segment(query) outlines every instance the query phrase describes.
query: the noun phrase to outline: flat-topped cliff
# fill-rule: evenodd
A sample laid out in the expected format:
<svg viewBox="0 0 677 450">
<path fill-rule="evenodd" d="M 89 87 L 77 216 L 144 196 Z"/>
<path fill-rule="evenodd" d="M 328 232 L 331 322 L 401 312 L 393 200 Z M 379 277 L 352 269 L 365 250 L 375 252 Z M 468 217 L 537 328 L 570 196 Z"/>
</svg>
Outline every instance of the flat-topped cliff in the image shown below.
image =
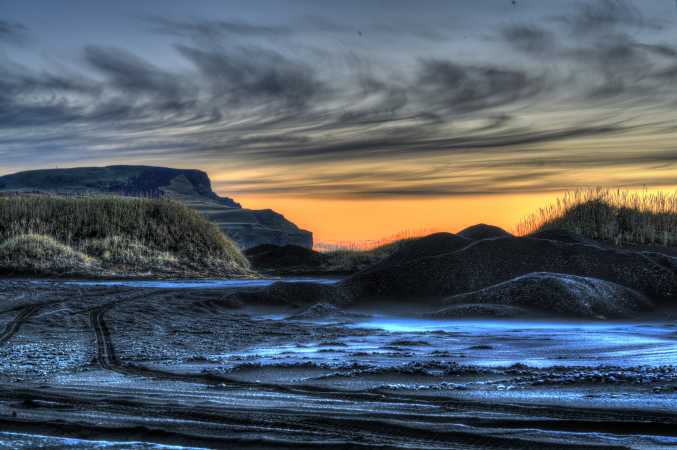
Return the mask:
<svg viewBox="0 0 677 450">
<path fill-rule="evenodd" d="M 180 201 L 199 212 L 216 224 L 243 249 L 265 244 L 284 245 L 295 245 L 311 248 L 313 244 L 312 233 L 301 229 L 281 215 L 270 209 L 260 210 L 245 209 L 233 199 L 219 196 L 212 189 L 210 179 L 205 172 L 198 170 L 148 166 L 117 165 L 104 167 L 90 167 L 36 170 L 21 172 L 0 177 L 0 194 L 19 194 L 40 193 L 66 195 L 111 194 L 139 197 L 165 197 Z"/>
</svg>

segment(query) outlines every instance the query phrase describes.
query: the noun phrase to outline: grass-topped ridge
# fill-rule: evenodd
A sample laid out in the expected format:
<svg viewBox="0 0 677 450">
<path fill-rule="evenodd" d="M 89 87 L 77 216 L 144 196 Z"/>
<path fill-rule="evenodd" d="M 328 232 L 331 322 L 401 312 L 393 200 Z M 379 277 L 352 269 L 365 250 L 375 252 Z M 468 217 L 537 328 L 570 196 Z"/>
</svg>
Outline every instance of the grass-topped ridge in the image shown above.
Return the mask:
<svg viewBox="0 0 677 450">
<path fill-rule="evenodd" d="M 637 192 L 621 189 L 590 188 L 568 192 L 559 199 L 527 217 L 518 224 L 517 231 L 519 235 L 528 235 L 543 231 L 556 229 L 569 231 L 595 240 L 612 242 L 617 245 L 649 245 L 672 246 L 677 245 L 677 193 L 653 192 Z"/>
<path fill-rule="evenodd" d="M 66 197 L 39 195 L 0 197 L 0 271 L 7 273 L 63 274 L 68 273 L 133 275 L 138 273 L 202 275 L 233 275 L 245 273 L 248 269 L 248 262 L 235 245 L 214 225 L 193 210 L 177 202 L 164 199 L 146 199 L 109 196 L 83 197 Z"/>
</svg>

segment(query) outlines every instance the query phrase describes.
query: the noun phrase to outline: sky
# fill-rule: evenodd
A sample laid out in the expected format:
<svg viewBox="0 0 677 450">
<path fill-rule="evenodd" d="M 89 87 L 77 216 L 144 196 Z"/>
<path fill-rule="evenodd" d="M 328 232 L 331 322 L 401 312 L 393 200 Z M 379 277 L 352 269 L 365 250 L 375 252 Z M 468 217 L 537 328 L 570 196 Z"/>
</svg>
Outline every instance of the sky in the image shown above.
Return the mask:
<svg viewBox="0 0 677 450">
<path fill-rule="evenodd" d="M 406 230 L 456 230 L 479 221 L 511 228 L 519 219 L 565 190 L 588 186 L 676 188 L 677 180 L 677 3 L 673 0 L 594 0 L 584 1 L 500 0 L 446 1 L 359 0 L 192 1 L 0 1 L 0 175 L 28 169 L 118 164 L 147 164 L 207 170 L 217 192 L 234 198 L 248 208 L 273 208 L 314 233 L 317 241 L 378 239 Z"/>
</svg>

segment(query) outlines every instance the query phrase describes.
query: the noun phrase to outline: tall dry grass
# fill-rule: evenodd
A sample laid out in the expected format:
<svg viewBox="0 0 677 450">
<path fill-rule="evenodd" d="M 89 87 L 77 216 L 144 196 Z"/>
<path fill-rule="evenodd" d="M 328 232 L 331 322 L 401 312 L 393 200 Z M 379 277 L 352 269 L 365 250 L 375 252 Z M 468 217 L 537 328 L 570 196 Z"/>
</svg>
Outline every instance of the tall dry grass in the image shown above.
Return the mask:
<svg viewBox="0 0 677 450">
<path fill-rule="evenodd" d="M 625 189 L 588 188 L 568 192 L 554 202 L 540 209 L 535 213 L 523 219 L 516 227 L 517 235 L 528 235 L 542 230 L 555 229 L 567 230 L 595 240 L 611 241 L 617 245 L 632 244 L 646 244 L 668 246 L 677 245 L 677 192 L 669 192 L 632 191 Z"/>
<path fill-rule="evenodd" d="M 313 248 L 314 250 L 325 253 L 342 252 L 358 252 L 369 251 L 387 248 L 389 244 L 396 243 L 400 241 L 405 241 L 425 236 L 437 232 L 435 229 L 418 229 L 414 230 L 406 229 L 394 234 L 379 239 L 365 240 L 348 240 L 330 241 L 316 242 Z"/>
<path fill-rule="evenodd" d="M 246 269 L 249 263 L 233 242 L 223 235 L 217 227 L 193 210 L 177 202 L 164 199 L 148 199 L 111 196 L 85 197 L 66 197 L 43 195 L 0 197 L 0 243 L 9 243 L 22 236 L 29 236 L 20 242 L 33 242 L 33 246 L 46 241 L 34 238 L 40 236 L 68 247 L 75 251 L 94 258 L 103 263 L 137 266 L 152 263 L 156 265 L 178 261 L 190 263 L 197 267 L 201 264 L 214 264 L 235 269 Z"/>
<path fill-rule="evenodd" d="M 75 273 L 84 273 L 88 271 L 99 269 L 94 259 L 63 244 L 48 236 L 31 234 L 23 234 L 8 239 L 0 243 L 0 269 L 11 268 L 11 272 L 24 273 L 52 273 L 56 274 L 68 272 Z"/>
</svg>

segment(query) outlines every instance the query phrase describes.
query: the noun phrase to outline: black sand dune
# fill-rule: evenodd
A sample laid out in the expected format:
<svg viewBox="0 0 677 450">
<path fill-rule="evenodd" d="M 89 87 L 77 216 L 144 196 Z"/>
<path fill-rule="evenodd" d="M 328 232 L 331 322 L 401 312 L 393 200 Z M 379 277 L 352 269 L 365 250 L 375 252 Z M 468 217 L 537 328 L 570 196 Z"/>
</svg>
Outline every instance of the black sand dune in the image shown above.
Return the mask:
<svg viewBox="0 0 677 450">
<path fill-rule="evenodd" d="M 466 228 L 457 233 L 459 236 L 473 240 L 478 240 L 511 236 L 513 235 L 499 227 L 485 224 L 477 224 Z"/>
<path fill-rule="evenodd" d="M 326 255 L 304 247 L 293 245 L 280 246 L 269 244 L 264 244 L 243 251 L 254 269 L 261 272 L 276 273 L 317 273 L 322 272 L 327 264 L 329 259 Z"/>
<path fill-rule="evenodd" d="M 403 242 L 398 250 L 389 257 L 384 260 L 380 265 L 386 266 L 403 263 L 421 258 L 436 256 L 462 249 L 473 242 L 472 240 L 452 233 L 437 233 L 423 237 Z"/>
<path fill-rule="evenodd" d="M 509 305 L 489 303 L 464 303 L 445 307 L 435 312 L 423 314 L 422 317 L 437 320 L 450 319 L 494 318 L 500 319 L 505 318 L 524 318 L 537 316 L 537 314 L 532 310 Z"/>
<path fill-rule="evenodd" d="M 553 229 L 547 229 L 528 235 L 532 238 L 550 240 L 568 243 L 585 244 L 597 246 L 602 246 L 598 242 L 567 230 Z"/>
<path fill-rule="evenodd" d="M 371 268 L 358 273 L 333 286 L 308 283 L 280 283 L 255 292 L 236 294 L 238 300 L 245 304 L 311 305 L 321 303 L 340 305 L 367 306 L 373 302 L 387 301 L 400 306 L 429 303 L 443 305 L 445 298 L 454 298 L 452 308 L 441 314 L 447 316 L 471 310 L 458 305 L 501 305 L 471 308 L 476 313 L 483 312 L 490 316 L 519 314 L 523 310 L 545 315 L 596 318 L 628 317 L 652 309 L 650 298 L 658 306 L 671 306 L 677 291 L 677 264 L 672 257 L 656 253 L 628 251 L 581 243 L 574 234 L 550 233 L 537 237 L 493 237 L 473 241 L 451 233 L 439 233 L 406 243 L 397 252 Z M 517 308 L 506 312 L 506 307 Z"/>
<path fill-rule="evenodd" d="M 433 317 L 444 318 L 460 317 L 473 312 L 462 309 L 464 305 L 482 305 L 487 309 L 476 308 L 475 315 L 501 315 L 505 317 L 524 317 L 526 310 L 538 314 L 547 314 L 567 317 L 603 319 L 612 318 L 631 318 L 640 313 L 651 310 L 652 304 L 646 297 L 637 292 L 617 284 L 597 279 L 561 274 L 540 272 L 524 275 L 502 283 L 476 291 L 457 295 L 444 299 L 450 306 L 432 314 Z"/>
<path fill-rule="evenodd" d="M 382 264 L 375 268 L 357 274 L 340 283 L 339 287 L 348 291 L 353 298 L 418 296 L 423 297 L 443 297 L 474 291 L 533 272 L 552 272 L 596 278 L 616 283 L 641 292 L 651 298 L 667 302 L 672 300 L 677 291 L 677 277 L 674 271 L 641 253 L 601 248 L 589 245 L 530 238 L 505 237 L 477 241 L 457 251 L 403 263 Z"/>
</svg>

